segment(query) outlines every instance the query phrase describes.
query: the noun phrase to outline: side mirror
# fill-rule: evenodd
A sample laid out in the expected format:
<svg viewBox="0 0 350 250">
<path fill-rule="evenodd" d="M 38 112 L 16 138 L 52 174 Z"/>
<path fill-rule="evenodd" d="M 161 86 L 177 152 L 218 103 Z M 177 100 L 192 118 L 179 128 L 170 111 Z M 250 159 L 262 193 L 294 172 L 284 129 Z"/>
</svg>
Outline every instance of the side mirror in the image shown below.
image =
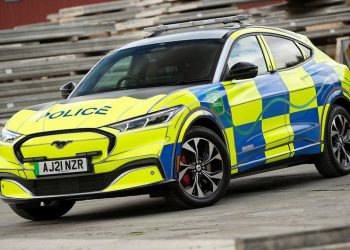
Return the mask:
<svg viewBox="0 0 350 250">
<path fill-rule="evenodd" d="M 78 85 L 74 82 L 69 82 L 65 84 L 60 88 L 60 90 L 61 96 L 65 99 L 69 98 L 68 97 L 73 91 L 76 87 Z"/>
<path fill-rule="evenodd" d="M 229 72 L 229 75 L 224 79 L 227 80 L 242 80 L 246 79 L 255 78 L 258 74 L 258 66 L 255 65 L 250 63 L 244 62 L 239 62 L 232 66 Z"/>
</svg>

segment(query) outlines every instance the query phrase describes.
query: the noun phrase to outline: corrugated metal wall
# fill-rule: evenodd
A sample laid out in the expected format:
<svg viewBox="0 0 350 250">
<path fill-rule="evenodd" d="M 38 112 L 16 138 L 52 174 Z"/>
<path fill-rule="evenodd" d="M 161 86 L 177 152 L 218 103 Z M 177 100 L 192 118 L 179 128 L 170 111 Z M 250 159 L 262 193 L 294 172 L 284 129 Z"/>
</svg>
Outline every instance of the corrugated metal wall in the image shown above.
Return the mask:
<svg viewBox="0 0 350 250">
<path fill-rule="evenodd" d="M 0 29 L 6 29 L 15 27 L 15 26 L 27 24 L 42 22 L 46 21 L 46 15 L 52 13 L 56 13 L 61 8 L 93 3 L 106 2 L 106 0 L 0 0 Z"/>
</svg>

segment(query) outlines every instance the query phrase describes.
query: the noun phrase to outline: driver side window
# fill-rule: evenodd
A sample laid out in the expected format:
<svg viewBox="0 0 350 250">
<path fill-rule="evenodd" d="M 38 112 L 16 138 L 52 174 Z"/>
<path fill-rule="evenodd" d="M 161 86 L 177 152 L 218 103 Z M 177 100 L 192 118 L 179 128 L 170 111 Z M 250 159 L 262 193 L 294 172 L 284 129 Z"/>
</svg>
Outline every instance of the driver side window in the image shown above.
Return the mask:
<svg viewBox="0 0 350 250">
<path fill-rule="evenodd" d="M 119 61 L 110 68 L 103 76 L 99 81 L 99 84 L 94 86 L 92 90 L 103 89 L 115 88 L 118 82 L 127 75 L 129 70 L 132 59 L 131 55 Z"/>
<path fill-rule="evenodd" d="M 237 63 L 241 62 L 245 62 L 253 64 L 257 66 L 258 66 L 258 74 L 262 74 L 267 72 L 267 68 L 265 60 L 258 41 L 256 37 L 257 36 L 251 36 L 240 39 L 233 45 L 229 58 L 228 63 L 228 70 Z"/>
</svg>

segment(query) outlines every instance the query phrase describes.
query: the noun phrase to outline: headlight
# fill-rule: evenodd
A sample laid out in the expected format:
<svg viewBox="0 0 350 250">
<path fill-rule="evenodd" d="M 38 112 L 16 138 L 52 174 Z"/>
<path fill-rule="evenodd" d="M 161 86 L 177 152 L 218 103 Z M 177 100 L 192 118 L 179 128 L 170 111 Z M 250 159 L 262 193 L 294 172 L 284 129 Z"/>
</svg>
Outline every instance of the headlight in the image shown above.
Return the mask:
<svg viewBox="0 0 350 250">
<path fill-rule="evenodd" d="M 171 108 L 160 111 L 153 113 L 140 117 L 117 123 L 108 126 L 110 127 L 118 130 L 122 132 L 129 130 L 146 127 L 148 126 L 160 124 L 168 122 L 184 107 L 182 106 L 178 106 Z"/>
<path fill-rule="evenodd" d="M 10 143 L 14 142 L 15 140 L 21 136 L 21 135 L 10 131 L 5 128 L 3 128 L 1 134 L 0 141 Z"/>
</svg>

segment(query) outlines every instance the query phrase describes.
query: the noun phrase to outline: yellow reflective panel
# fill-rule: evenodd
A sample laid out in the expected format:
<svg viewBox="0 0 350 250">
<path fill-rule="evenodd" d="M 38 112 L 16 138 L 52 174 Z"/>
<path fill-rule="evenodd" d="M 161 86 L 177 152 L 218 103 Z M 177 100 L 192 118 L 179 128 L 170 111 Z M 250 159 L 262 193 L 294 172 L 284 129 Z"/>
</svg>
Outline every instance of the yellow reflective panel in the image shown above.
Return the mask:
<svg viewBox="0 0 350 250">
<path fill-rule="evenodd" d="M 29 134 L 37 132 L 57 130 L 60 126 L 60 124 L 64 124 L 64 129 L 88 128 L 95 127 L 99 127 L 114 123 L 118 121 L 129 119 L 138 116 L 143 115 L 149 111 L 153 105 L 166 96 L 164 95 L 160 95 L 147 99 L 139 99 L 128 97 L 123 97 L 115 99 L 101 99 L 82 101 L 55 104 L 47 110 L 38 112 L 34 114 L 30 117 L 26 116 L 25 123 L 16 131 L 22 134 Z"/>
<path fill-rule="evenodd" d="M 350 70 L 347 66 L 340 64 L 335 64 L 337 65 L 332 65 L 333 68 L 336 72 L 341 82 L 343 88 L 349 92 L 350 92 Z M 348 96 L 347 92 L 346 94 L 345 92 L 344 94 Z"/>
<path fill-rule="evenodd" d="M 144 100 L 138 100 L 137 102 L 133 101 L 135 104 L 125 112 L 118 117 L 118 120 L 123 121 L 121 120 L 125 120 L 139 116 L 151 110 L 151 109 L 154 105 L 156 103 L 160 100 L 166 96 L 167 95 L 160 95 Z"/>
<path fill-rule="evenodd" d="M 25 170 L 23 171 L 25 174 L 27 179 L 30 179 L 33 180 L 38 178 L 36 177 L 33 170 Z"/>
<path fill-rule="evenodd" d="M 289 132 L 286 126 L 285 125 L 285 119 L 286 119 L 285 115 L 280 115 L 282 116 L 277 116 L 269 118 L 266 118 L 262 120 L 262 131 L 265 139 L 266 145 L 266 149 L 274 148 L 279 145 L 283 144 L 287 145 L 289 141 Z M 289 153 L 289 148 L 288 151 Z"/>
<path fill-rule="evenodd" d="M 14 154 L 13 145 L 14 144 L 0 142 L 0 169 L 3 168 L 18 168 L 19 166 L 17 162 L 17 160 Z"/>
<path fill-rule="evenodd" d="M 177 138 L 182 125 L 189 113 L 191 111 L 185 107 L 182 112 L 174 117 L 174 119 L 170 122 L 167 133 L 166 143 L 169 144 L 173 143 L 177 143 Z"/>
<path fill-rule="evenodd" d="M 231 111 L 232 115 L 233 123 L 236 126 L 245 125 L 243 124 L 251 123 L 255 122 L 259 116 L 262 112 L 262 101 L 260 100 L 254 100 L 256 101 L 252 101 L 235 106 L 231 107 Z M 260 119 L 261 121 L 261 116 Z"/>
<path fill-rule="evenodd" d="M 294 145 L 295 144 L 291 143 L 287 146 L 289 146 L 290 152 L 290 157 L 294 157 L 295 153 L 295 150 Z"/>
<path fill-rule="evenodd" d="M 105 173 L 113 171 L 126 164 L 132 162 L 140 160 L 152 158 L 156 158 L 158 156 L 154 155 L 147 155 L 135 156 L 127 158 L 122 158 L 117 155 L 108 159 L 108 161 L 103 161 L 99 163 L 94 165 L 94 171 L 96 174 Z"/>
<path fill-rule="evenodd" d="M 261 96 L 258 90 L 254 81 L 252 80 L 248 80 L 250 81 L 237 81 L 237 82 L 226 85 L 225 87 L 229 101 L 230 101 L 230 106 L 234 106 L 242 104 L 251 101 L 253 101 L 261 99 Z"/>
<path fill-rule="evenodd" d="M 269 163 L 285 159 L 289 158 L 290 154 L 290 150 L 288 145 L 285 145 L 283 146 L 265 151 L 266 159 L 267 157 L 266 163 Z"/>
<path fill-rule="evenodd" d="M 163 109 L 172 107 L 180 105 L 184 105 L 191 108 L 192 109 L 199 107 L 200 107 L 200 103 L 198 99 L 193 93 L 186 89 L 180 91 L 178 91 L 169 95 L 163 99 L 161 100 L 152 107 L 152 111 L 157 111 Z"/>
<path fill-rule="evenodd" d="M 236 166 L 237 164 L 237 158 L 235 145 L 234 134 L 233 127 L 225 129 L 226 136 L 227 136 L 229 151 L 230 154 L 231 166 Z"/>
<path fill-rule="evenodd" d="M 67 134 L 51 135 L 40 137 L 36 137 L 31 139 L 27 141 L 22 145 L 21 150 L 24 158 L 29 158 L 46 156 L 48 159 L 52 159 L 72 157 L 76 157 L 77 153 L 96 152 L 101 151 L 102 155 L 94 157 L 93 163 L 94 162 L 101 160 L 107 157 L 109 143 L 110 143 L 108 138 L 102 135 L 96 133 L 86 132 L 79 133 L 73 133 Z M 58 148 L 51 143 L 57 141 L 71 141 L 63 148 Z M 33 169 L 33 164 L 26 163 L 25 166 Z"/>
<path fill-rule="evenodd" d="M 186 119 L 186 121 L 183 126 L 181 130 L 179 135 L 178 142 L 182 142 L 184 138 L 186 132 L 193 121 L 200 116 L 204 114 L 204 111 L 200 110 L 195 112 L 191 115 L 191 116 Z"/>
<path fill-rule="evenodd" d="M 231 170 L 231 174 L 233 175 L 238 173 L 238 168 L 235 168 Z"/>
<path fill-rule="evenodd" d="M 346 93 L 344 93 L 344 95 L 350 102 L 350 95 Z"/>
<path fill-rule="evenodd" d="M 319 105 L 318 110 L 319 124 L 322 124 L 322 119 L 324 108 L 324 106 L 320 106 Z"/>
<path fill-rule="evenodd" d="M 2 158 L 0 158 L 0 171 L 3 170 L 22 170 L 23 168 L 17 163 L 8 161 L 8 159 Z"/>
<path fill-rule="evenodd" d="M 326 123 L 329 110 L 330 106 L 330 104 L 326 104 L 324 107 L 322 106 L 318 108 L 319 118 L 321 120 L 320 125 L 321 123 L 321 142 L 325 141 L 324 140 L 326 127 Z M 322 143 L 321 146 L 321 150 L 323 153 L 324 149 L 324 143 Z"/>
<path fill-rule="evenodd" d="M 151 128 L 141 130 L 129 131 L 119 134 L 117 140 L 117 144 L 111 155 L 115 158 L 114 155 L 119 155 L 123 154 L 125 158 L 126 156 L 144 155 L 149 155 L 153 154 L 158 155 L 165 143 L 166 138 L 167 128 L 165 127 L 156 127 L 149 129 Z"/>
<path fill-rule="evenodd" d="M 331 61 L 330 57 L 316 47 L 315 46 L 311 46 L 314 48 L 314 60 L 317 64 L 328 63 Z"/>
<path fill-rule="evenodd" d="M 2 180 L 1 183 L 1 194 L 5 197 L 10 198 L 25 199 L 32 198 L 32 194 L 28 193 L 18 185 L 11 181 L 7 180 Z"/>
<path fill-rule="evenodd" d="M 36 114 L 36 111 L 28 110 L 22 110 L 15 114 L 7 123 L 6 128 L 9 130 L 17 132 L 19 127 L 26 121 Z"/>
<path fill-rule="evenodd" d="M 294 69 L 283 71 L 279 73 L 281 77 L 288 89 L 290 93 L 290 113 L 292 113 L 317 107 L 316 89 L 312 78 L 303 68 L 299 67 Z"/>
<path fill-rule="evenodd" d="M 134 169 L 126 172 L 116 179 L 115 183 L 114 183 L 104 190 L 104 192 L 108 192 L 127 189 L 132 188 L 143 186 L 156 183 L 163 181 L 163 178 L 161 174 L 156 166 L 148 166 L 150 167 L 146 167 L 138 169 Z"/>
<path fill-rule="evenodd" d="M 255 122 L 259 117 L 262 112 L 262 101 L 261 96 L 258 90 L 254 81 L 242 81 L 234 84 L 226 85 L 225 87 L 231 110 L 233 121 L 234 126 L 238 126 L 249 123 Z"/>
<path fill-rule="evenodd" d="M 26 179 L 27 177 L 25 173 L 25 171 L 21 170 L 23 171 L 18 171 L 21 178 Z"/>
<path fill-rule="evenodd" d="M 294 131 L 291 124 L 290 119 L 290 114 L 286 114 L 285 118 L 286 120 L 286 127 L 288 131 L 289 135 L 290 140 L 289 138 L 289 140 L 290 142 L 294 140 Z M 294 147 L 293 145 L 293 149 L 294 151 Z"/>
</svg>

